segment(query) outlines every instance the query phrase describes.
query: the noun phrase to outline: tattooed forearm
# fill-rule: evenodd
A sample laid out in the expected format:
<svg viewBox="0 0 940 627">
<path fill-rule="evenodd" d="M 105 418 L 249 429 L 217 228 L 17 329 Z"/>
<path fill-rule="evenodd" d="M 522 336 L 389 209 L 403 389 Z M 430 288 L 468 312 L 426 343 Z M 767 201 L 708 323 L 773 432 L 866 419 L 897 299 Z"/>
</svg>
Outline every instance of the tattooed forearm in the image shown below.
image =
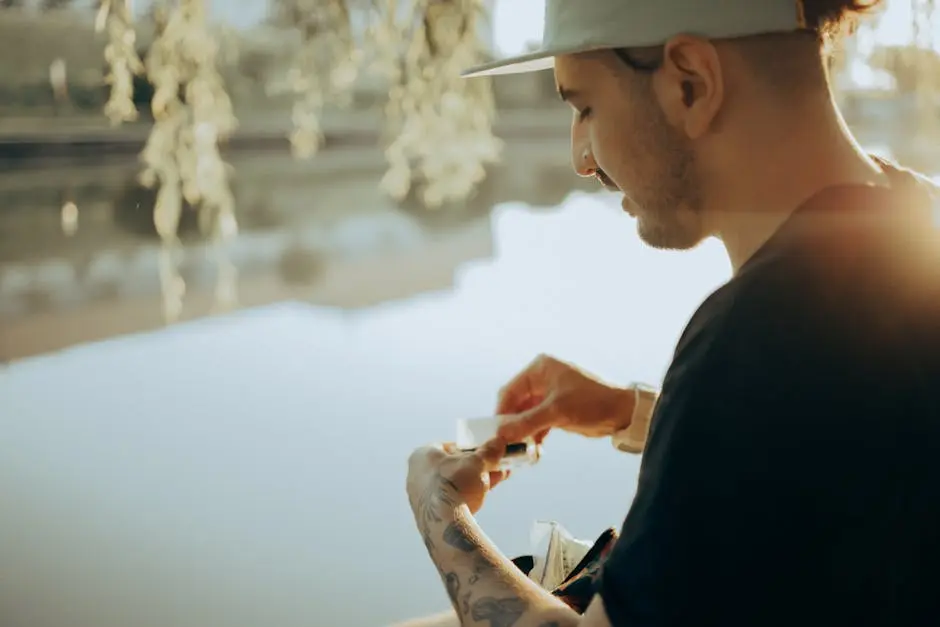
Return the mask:
<svg viewBox="0 0 940 627">
<path fill-rule="evenodd" d="M 490 544 L 465 507 L 460 506 L 457 487 L 441 476 L 437 476 L 424 491 L 413 495 L 411 501 L 418 527 L 431 558 L 438 570 L 452 605 L 462 625 L 477 627 L 557 627 L 572 625 L 576 623 L 546 621 L 549 617 L 556 618 L 571 610 L 540 589 Z"/>
</svg>

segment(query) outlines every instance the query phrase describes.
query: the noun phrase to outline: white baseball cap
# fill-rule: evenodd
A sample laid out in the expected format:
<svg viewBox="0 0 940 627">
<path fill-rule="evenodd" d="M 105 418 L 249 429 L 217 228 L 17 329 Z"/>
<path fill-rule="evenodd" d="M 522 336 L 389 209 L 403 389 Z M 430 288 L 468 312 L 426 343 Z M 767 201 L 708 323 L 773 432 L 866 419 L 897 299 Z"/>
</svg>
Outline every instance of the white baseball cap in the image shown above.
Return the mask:
<svg viewBox="0 0 940 627">
<path fill-rule="evenodd" d="M 465 77 L 529 72 L 553 68 L 555 56 L 607 49 L 644 47 L 659 45 L 678 34 L 696 35 L 712 39 L 722 39 L 776 32 L 788 32 L 803 29 L 802 0 L 546 0 L 543 41 L 540 50 L 531 53 L 478 65 L 462 73 Z"/>
</svg>

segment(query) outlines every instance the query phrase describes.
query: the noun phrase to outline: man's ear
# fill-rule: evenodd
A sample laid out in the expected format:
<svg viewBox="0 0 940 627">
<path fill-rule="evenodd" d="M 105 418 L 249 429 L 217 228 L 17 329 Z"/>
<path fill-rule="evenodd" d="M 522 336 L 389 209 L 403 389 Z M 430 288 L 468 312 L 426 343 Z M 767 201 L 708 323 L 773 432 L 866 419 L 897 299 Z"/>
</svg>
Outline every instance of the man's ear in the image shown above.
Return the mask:
<svg viewBox="0 0 940 627">
<path fill-rule="evenodd" d="M 661 105 L 668 119 L 691 139 L 701 137 L 709 130 L 723 103 L 724 89 L 721 60 L 715 46 L 708 40 L 692 36 L 680 35 L 669 40 L 664 47 L 662 66 L 654 78 L 654 86 Z"/>
</svg>

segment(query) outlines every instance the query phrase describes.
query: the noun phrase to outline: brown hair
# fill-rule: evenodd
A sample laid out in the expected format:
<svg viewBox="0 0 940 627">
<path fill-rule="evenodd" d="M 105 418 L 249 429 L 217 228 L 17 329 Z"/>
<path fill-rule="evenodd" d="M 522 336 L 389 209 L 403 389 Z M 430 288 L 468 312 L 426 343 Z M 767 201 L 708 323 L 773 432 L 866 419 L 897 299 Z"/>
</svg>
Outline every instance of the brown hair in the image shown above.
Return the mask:
<svg viewBox="0 0 940 627">
<path fill-rule="evenodd" d="M 739 38 L 737 44 L 748 47 L 747 57 L 759 72 L 786 89 L 792 89 L 804 82 L 806 76 L 817 75 L 825 81 L 828 74 L 827 68 L 834 45 L 838 43 L 839 36 L 854 31 L 860 17 L 877 9 L 883 0 L 794 0 L 802 28 L 798 32 L 764 34 Z M 613 51 L 622 62 L 641 75 L 653 72 L 659 68 L 663 60 L 663 46 L 653 46 L 647 48 L 617 49 Z M 812 66 L 820 68 L 822 72 L 806 72 Z"/>
<path fill-rule="evenodd" d="M 807 29 L 828 36 L 837 35 L 845 29 L 853 30 L 860 16 L 874 10 L 883 0 L 796 0 L 797 7 L 800 12 L 801 20 Z"/>
</svg>

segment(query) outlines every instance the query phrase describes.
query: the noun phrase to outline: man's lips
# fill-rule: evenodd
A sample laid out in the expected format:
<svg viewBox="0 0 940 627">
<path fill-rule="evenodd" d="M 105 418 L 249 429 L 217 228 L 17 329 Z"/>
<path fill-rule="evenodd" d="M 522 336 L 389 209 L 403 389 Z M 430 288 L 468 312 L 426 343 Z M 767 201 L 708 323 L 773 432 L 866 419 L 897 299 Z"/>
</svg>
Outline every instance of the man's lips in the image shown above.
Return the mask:
<svg viewBox="0 0 940 627">
<path fill-rule="evenodd" d="M 602 186 L 607 190 L 613 192 L 621 192 L 621 190 L 603 171 L 599 169 L 595 171 L 595 177 Z M 633 210 L 633 203 L 626 193 L 624 192 L 621 205 L 624 211 L 634 218 L 635 214 Z"/>
<path fill-rule="evenodd" d="M 597 170 L 595 173 L 595 177 L 601 185 L 609 191 L 620 191 L 618 186 L 601 170 Z"/>
</svg>

